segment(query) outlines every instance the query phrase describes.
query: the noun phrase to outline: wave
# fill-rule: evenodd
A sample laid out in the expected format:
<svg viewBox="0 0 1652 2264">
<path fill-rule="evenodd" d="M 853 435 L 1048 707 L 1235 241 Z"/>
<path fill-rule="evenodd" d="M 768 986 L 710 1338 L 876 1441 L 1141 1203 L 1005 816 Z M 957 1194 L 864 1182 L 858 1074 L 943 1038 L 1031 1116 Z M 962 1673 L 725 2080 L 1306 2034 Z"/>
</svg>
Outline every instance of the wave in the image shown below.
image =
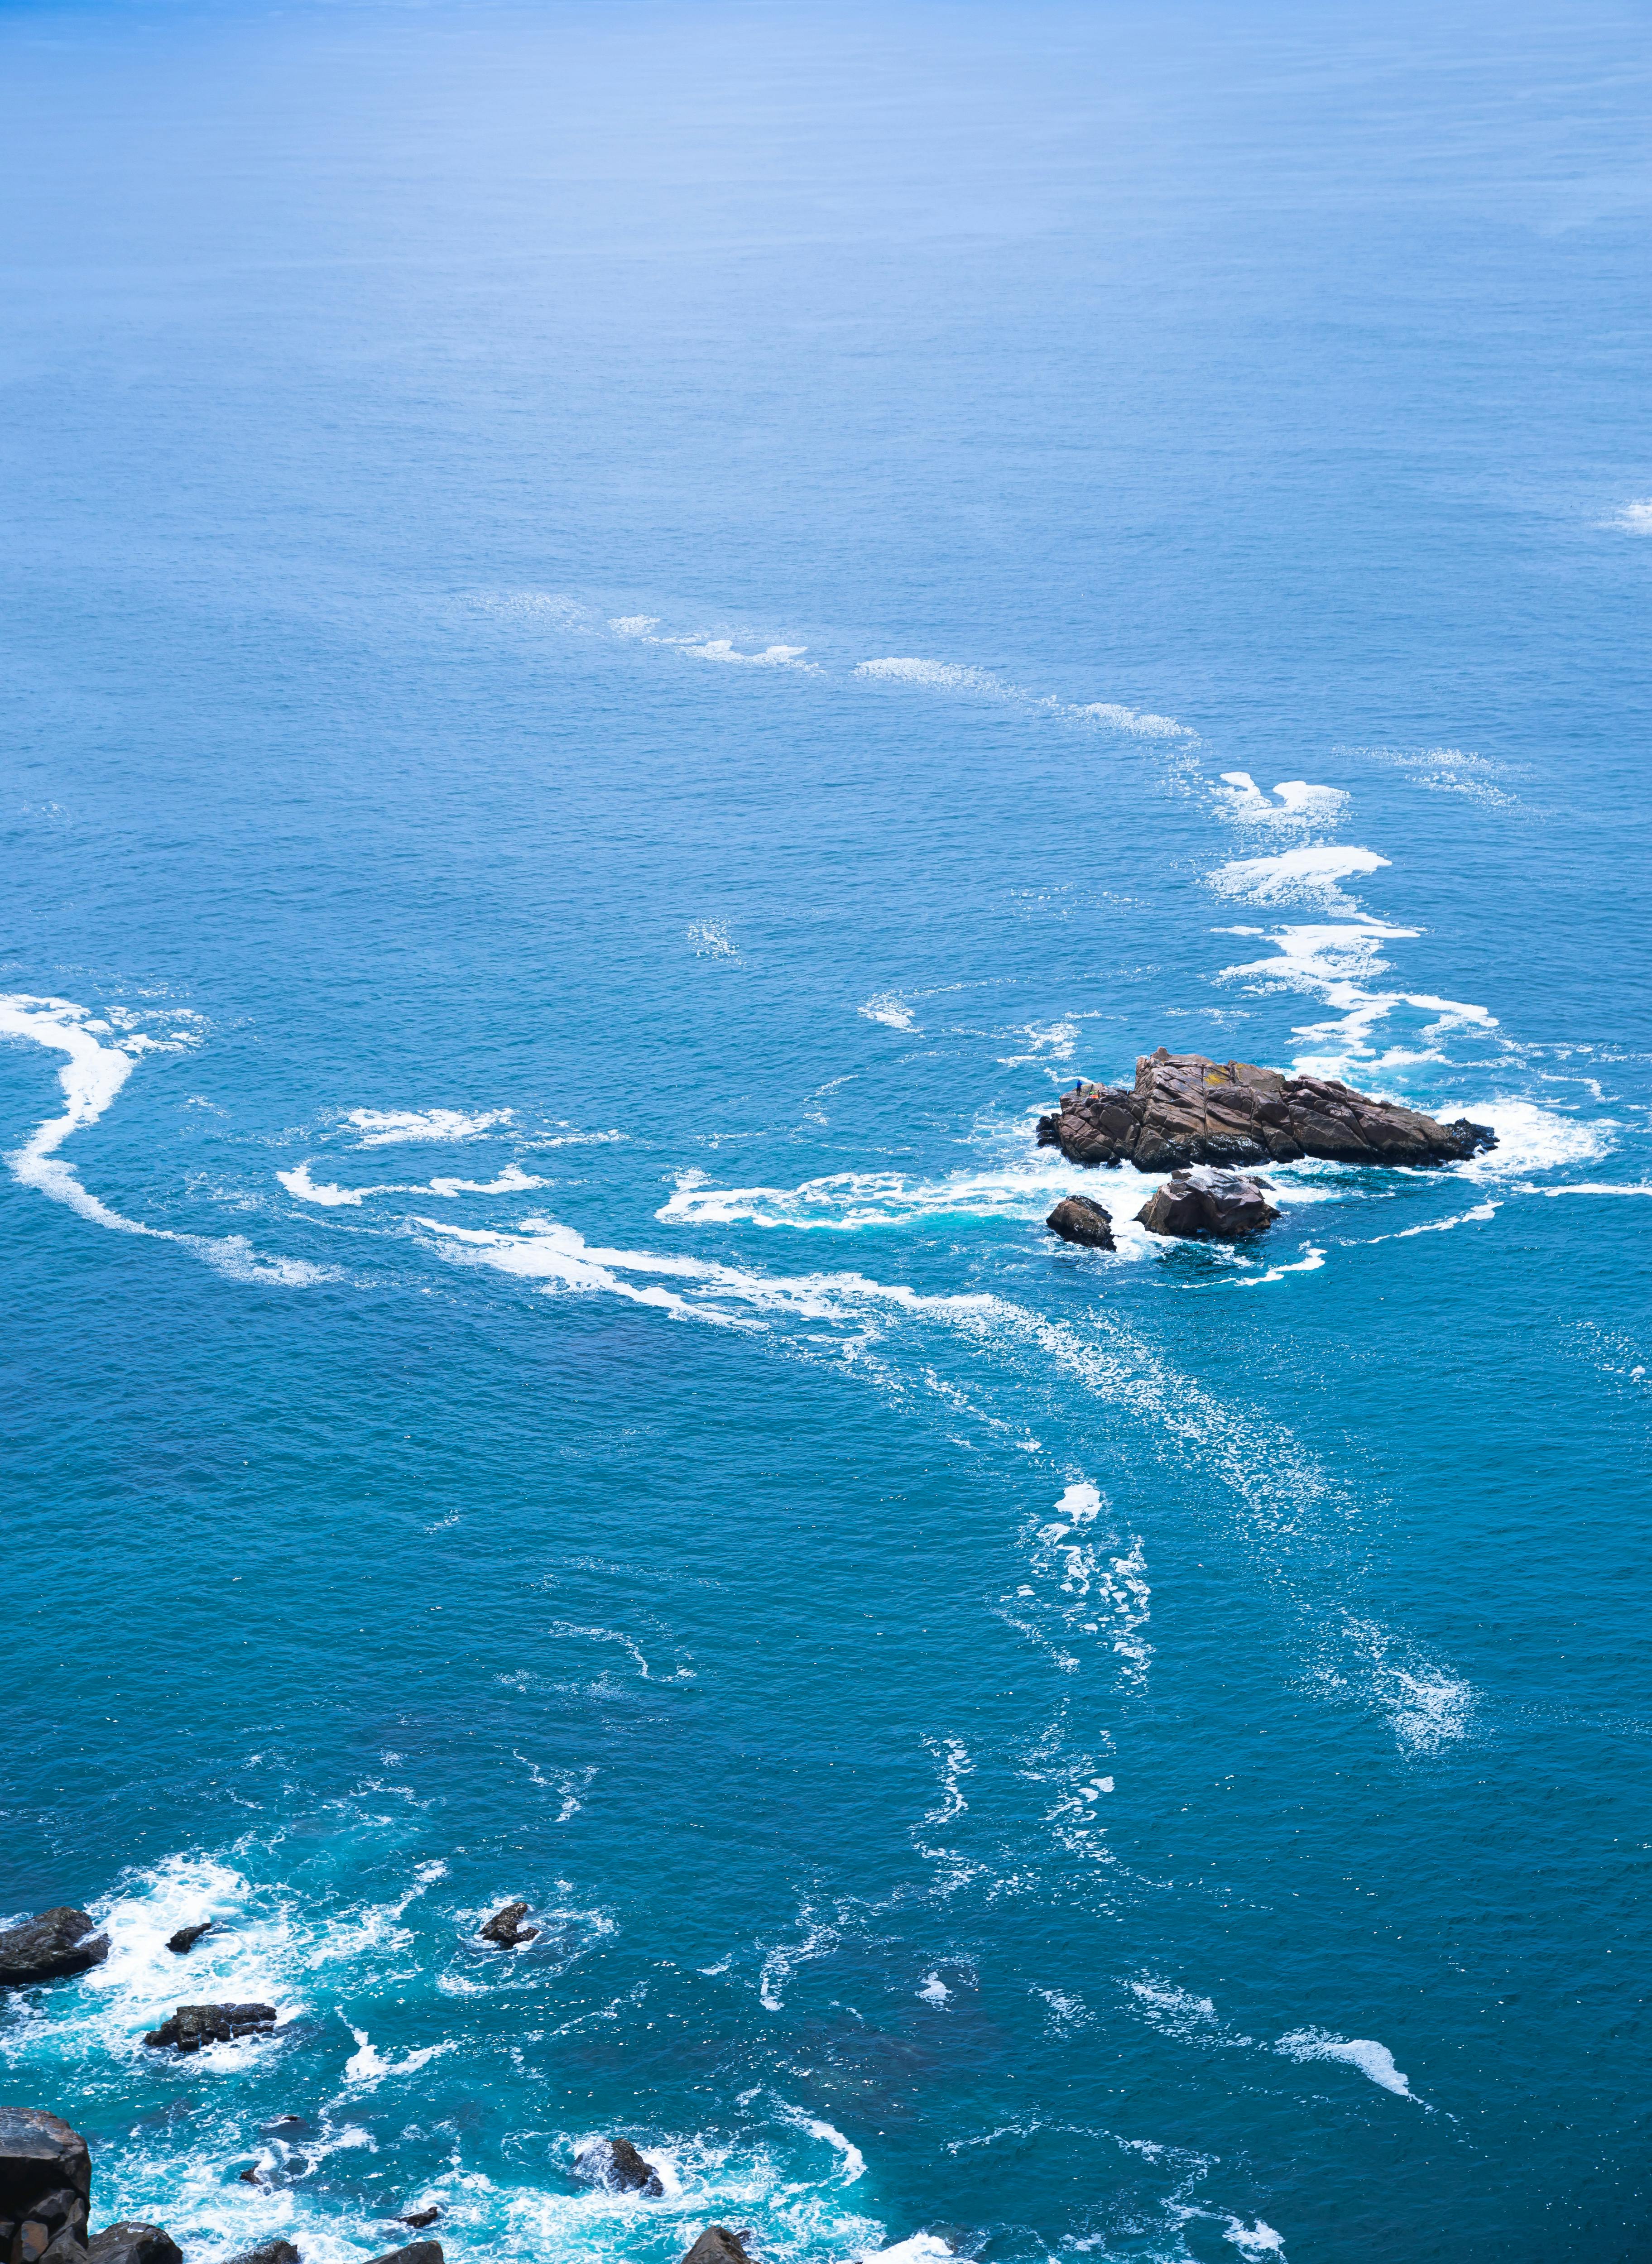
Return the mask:
<svg viewBox="0 0 1652 2264">
<path fill-rule="evenodd" d="M 1326 911 L 1354 912 L 1357 907 L 1335 884 L 1343 879 L 1387 867 L 1391 860 L 1365 847 L 1307 844 L 1267 856 L 1228 861 L 1205 876 L 1208 883 L 1217 893 L 1266 904 L 1300 901 L 1319 903 Z"/>
<path fill-rule="evenodd" d="M 1238 771 L 1221 773 L 1222 787 L 1227 790 L 1217 795 L 1217 806 L 1221 814 L 1235 823 L 1279 828 L 1334 824 L 1349 805 L 1350 798 L 1345 790 L 1301 780 L 1288 780 L 1277 784 L 1272 790 L 1275 800 L 1270 802 L 1248 773 Z"/>
<path fill-rule="evenodd" d="M 309 1158 L 292 1170 L 275 1173 L 277 1180 L 292 1197 L 324 1208 L 360 1207 L 369 1198 L 389 1194 L 433 1194 L 444 1199 L 456 1199 L 466 1194 L 490 1195 L 541 1189 L 550 1183 L 526 1173 L 513 1162 L 490 1181 L 466 1180 L 452 1177 L 440 1177 L 421 1183 L 382 1183 L 352 1188 L 328 1182 L 317 1182 L 311 1179 Z"/>
<path fill-rule="evenodd" d="M 385 1111 L 360 1108 L 348 1111 L 346 1121 L 361 1134 L 358 1146 L 368 1149 L 403 1143 L 437 1143 L 468 1141 L 482 1136 L 494 1126 L 511 1122 L 513 1112 L 507 1108 L 470 1114 L 449 1108 Z"/>
</svg>

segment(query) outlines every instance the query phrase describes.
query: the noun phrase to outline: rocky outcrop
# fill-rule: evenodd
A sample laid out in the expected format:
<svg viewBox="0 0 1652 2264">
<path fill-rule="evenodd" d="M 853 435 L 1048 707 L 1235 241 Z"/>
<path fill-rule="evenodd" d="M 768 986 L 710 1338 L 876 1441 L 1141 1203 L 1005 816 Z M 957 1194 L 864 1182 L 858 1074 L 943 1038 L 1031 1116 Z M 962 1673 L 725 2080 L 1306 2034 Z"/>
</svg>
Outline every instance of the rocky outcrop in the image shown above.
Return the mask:
<svg viewBox="0 0 1652 2264">
<path fill-rule="evenodd" d="M 214 1921 L 209 1919 L 178 1929 L 168 1940 L 166 1946 L 171 1952 L 180 1955 L 186 1954 L 199 1940 L 212 1930 Z"/>
<path fill-rule="evenodd" d="M 371 2264 L 446 2264 L 440 2242 L 430 2240 L 412 2243 L 389 2252 L 371 2260 Z"/>
<path fill-rule="evenodd" d="M 681 2264 L 753 2264 L 739 2238 L 727 2228 L 714 2224 L 703 2231 L 685 2255 Z"/>
<path fill-rule="evenodd" d="M 1246 1175 L 1196 1166 L 1174 1173 L 1136 1215 L 1139 1222 L 1153 1233 L 1176 1237 L 1234 1239 L 1261 1230 L 1273 1223 L 1280 1214 L 1267 1201 L 1268 1183 Z"/>
<path fill-rule="evenodd" d="M 1435 1166 L 1462 1160 L 1496 1144 L 1493 1129 L 1461 1118 L 1445 1124 L 1416 1111 L 1360 1093 L 1336 1080 L 1289 1077 L 1240 1061 L 1219 1063 L 1197 1054 L 1173 1055 L 1163 1048 L 1138 1060 L 1133 1090 L 1090 1084 L 1062 1096 L 1059 1109 L 1037 1121 L 1038 1144 L 1057 1146 L 1070 1160 L 1088 1166 L 1130 1162 L 1147 1172 L 1193 1165 L 1284 1162 L 1305 1157 L 1383 1165 Z"/>
<path fill-rule="evenodd" d="M 177 2006 L 174 2014 L 158 2028 L 145 2035 L 144 2044 L 156 2049 L 173 2048 L 180 2053 L 193 2053 L 208 2043 L 237 2040 L 249 2035 L 268 2032 L 277 2019 L 275 2008 L 262 2003 L 213 2003 Z"/>
<path fill-rule="evenodd" d="M 659 2197 L 665 2189 L 658 2172 L 630 2140 L 621 2137 L 593 2139 L 580 2148 L 574 2159 L 577 2174 L 611 2191 L 640 2193 L 645 2197 Z"/>
<path fill-rule="evenodd" d="M 424 2230 L 440 2220 L 442 2212 L 439 2205 L 433 2205 L 423 2209 L 404 2213 L 397 2221 L 411 2229 Z"/>
<path fill-rule="evenodd" d="M 299 2252 L 295 2245 L 284 2239 L 277 2238 L 241 2253 L 229 2260 L 229 2264 L 300 2264 Z"/>
<path fill-rule="evenodd" d="M 88 2264 L 182 2264 L 181 2251 L 164 2229 L 143 2222 L 120 2221 L 105 2229 L 91 2239 L 88 2249 Z"/>
<path fill-rule="evenodd" d="M 1101 1204 L 1086 1196 L 1068 1196 L 1058 1202 L 1046 1219 L 1047 1229 L 1069 1243 L 1110 1251 L 1115 1249 L 1110 1215 Z"/>
<path fill-rule="evenodd" d="M 91 2185 L 91 2160 L 85 2140 L 61 2119 L 44 2111 L 0 2107 L 0 2252 L 13 2264 L 84 2264 Z"/>
<path fill-rule="evenodd" d="M 99 1963 L 109 1955 L 109 1937 L 98 1932 L 94 1922 L 84 1911 L 60 1905 L 0 1934 L 0 1985 L 19 1987 L 36 1982 L 76 1975 Z"/>
<path fill-rule="evenodd" d="M 480 1928 L 480 1938 L 500 1947 L 512 1948 L 536 1938 L 540 1930 L 534 1927 L 525 1927 L 520 1923 L 531 1906 L 527 1901 L 518 1900 L 508 1904 L 494 1913 Z"/>
</svg>

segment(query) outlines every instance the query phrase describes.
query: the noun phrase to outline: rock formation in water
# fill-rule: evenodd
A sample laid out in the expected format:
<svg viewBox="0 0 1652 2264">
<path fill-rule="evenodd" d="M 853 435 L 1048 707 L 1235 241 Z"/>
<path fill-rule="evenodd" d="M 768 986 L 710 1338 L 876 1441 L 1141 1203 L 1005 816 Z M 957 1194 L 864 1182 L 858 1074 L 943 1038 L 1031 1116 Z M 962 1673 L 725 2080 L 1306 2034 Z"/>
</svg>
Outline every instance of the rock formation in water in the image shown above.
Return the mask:
<svg viewBox="0 0 1652 2264">
<path fill-rule="evenodd" d="M 275 2238 L 256 2247 L 242 2252 L 229 2260 L 229 2264 L 300 2264 L 299 2252 L 295 2245 L 284 2239 Z"/>
<path fill-rule="evenodd" d="M 83 1911 L 61 1905 L 0 1934 L 0 1985 L 17 1987 L 44 1980 L 76 1975 L 100 1963 L 109 1955 L 109 1937 L 98 1933 L 93 1920 Z"/>
<path fill-rule="evenodd" d="M 1234 1239 L 1258 1231 L 1271 1224 L 1280 1214 L 1267 1201 L 1268 1183 L 1243 1174 L 1195 1166 L 1173 1173 L 1136 1215 L 1139 1222 L 1154 1234 L 1176 1237 Z"/>
<path fill-rule="evenodd" d="M 1462 1160 L 1496 1144 L 1494 1130 L 1462 1117 L 1446 1124 L 1397 1104 L 1365 1096 L 1333 1079 L 1294 1078 L 1238 1061 L 1219 1063 L 1197 1054 L 1173 1055 L 1163 1048 L 1138 1060 L 1133 1090 L 1090 1084 L 1062 1096 L 1058 1111 L 1038 1120 L 1037 1143 L 1059 1147 L 1070 1160 L 1088 1166 L 1130 1162 L 1146 1172 L 1194 1165 L 1284 1162 L 1306 1157 L 1386 1165 L 1435 1166 Z"/>
<path fill-rule="evenodd" d="M 1098 1202 L 1085 1195 L 1066 1197 L 1058 1202 L 1046 1219 L 1046 1228 L 1067 1242 L 1110 1251 L 1115 1248 L 1110 1214 Z"/>
<path fill-rule="evenodd" d="M 480 1928 L 481 1938 L 498 1946 L 512 1948 L 536 1938 L 540 1931 L 537 1927 L 522 1926 L 520 1922 L 531 1907 L 526 1900 L 519 1900 L 507 1904 L 491 1916 Z"/>
<path fill-rule="evenodd" d="M 155 2049 L 175 2048 L 178 2053 L 193 2053 L 208 2043 L 236 2040 L 249 2035 L 267 2032 L 277 2020 L 276 2008 L 262 2003 L 210 2003 L 178 2006 L 169 2020 L 143 2037 L 145 2044 Z"/>
<path fill-rule="evenodd" d="M 665 2189 L 658 2172 L 630 2141 L 619 2137 L 593 2139 L 579 2150 L 574 2165 L 578 2174 L 612 2191 L 637 2192 L 646 2197 L 659 2197 Z"/>
<path fill-rule="evenodd" d="M 446 2264 L 441 2243 L 433 2240 L 411 2243 L 371 2260 L 371 2264 Z"/>
<path fill-rule="evenodd" d="M 87 2251 L 88 2264 L 182 2264 L 181 2251 L 168 2233 L 157 2226 L 143 2222 L 120 2221 L 105 2229 L 91 2239 Z"/>
<path fill-rule="evenodd" d="M 439 2221 L 442 2213 L 439 2205 L 432 2205 L 426 2208 L 404 2213 L 397 2221 L 411 2229 L 424 2230 Z"/>
<path fill-rule="evenodd" d="M 719 2224 L 712 2224 L 702 2232 L 685 2255 L 681 2264 L 751 2264 L 751 2260 L 740 2239 L 727 2228 Z"/>
<path fill-rule="evenodd" d="M 91 2186 L 90 2154 L 84 2139 L 56 2116 L 37 2110 L 0 2106 L 0 2252 L 14 2264 L 84 2264 Z"/>
<path fill-rule="evenodd" d="M 199 1940 L 212 1929 L 214 1922 L 209 1919 L 179 1928 L 169 1938 L 166 1945 L 169 1950 L 178 1955 L 186 1954 Z"/>
</svg>

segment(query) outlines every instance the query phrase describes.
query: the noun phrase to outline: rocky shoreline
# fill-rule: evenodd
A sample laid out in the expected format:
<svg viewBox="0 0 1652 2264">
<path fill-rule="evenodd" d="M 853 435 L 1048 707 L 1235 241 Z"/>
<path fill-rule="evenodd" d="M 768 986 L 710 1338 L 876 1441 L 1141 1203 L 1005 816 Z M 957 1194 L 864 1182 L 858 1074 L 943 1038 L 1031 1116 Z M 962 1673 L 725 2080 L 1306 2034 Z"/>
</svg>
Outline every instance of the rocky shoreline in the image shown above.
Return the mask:
<svg viewBox="0 0 1652 2264">
<path fill-rule="evenodd" d="M 1438 1168 L 1496 1146 L 1494 1129 L 1462 1117 L 1446 1123 L 1328 1078 L 1294 1078 L 1241 1061 L 1220 1063 L 1198 1054 L 1173 1055 L 1162 1047 L 1138 1060 L 1132 1088 L 1081 1082 L 1037 1126 L 1037 1144 L 1056 1146 L 1068 1160 L 1088 1168 L 1129 1164 L 1142 1171 L 1168 1170 L 1170 1176 L 1135 1215 L 1153 1234 L 1177 1238 L 1235 1239 L 1263 1230 L 1278 1217 L 1267 1182 L 1234 1167 L 1309 1158 L 1392 1167 Z M 1072 1244 L 1113 1250 L 1111 1215 L 1090 1196 L 1076 1195 L 1059 1201 L 1045 1221 L 1051 1231 Z"/>
<path fill-rule="evenodd" d="M 185 2264 L 179 2246 L 162 2226 L 123 2219 L 91 2232 L 92 2160 L 88 2142 L 64 2120 L 45 2109 L 0 2106 L 0 2264 Z M 84 1974 L 107 1958 L 111 1943 L 85 1912 L 62 1905 L 0 1934 L 0 1986 L 19 1987 Z M 150 2049 L 189 2055 L 209 2044 L 272 2034 L 278 2018 L 275 2008 L 261 2003 L 185 2004 L 142 2041 Z M 630 2138 L 616 2136 L 588 2139 L 575 2158 L 573 2175 L 593 2188 L 663 2199 L 666 2187 L 659 2169 Z M 745 2245 L 751 2235 L 714 2222 L 702 2229 L 680 2264 L 761 2264 Z M 531 1905 L 520 1900 L 506 1905 L 481 1926 L 477 1939 L 499 1950 L 513 1949 L 536 1939 L 540 1929 L 524 1923 Z M 447 2264 L 440 2241 L 421 2239 L 383 2252 L 369 2264 Z M 289 2240 L 276 2239 L 238 2253 L 228 2264 L 304 2264 L 300 2249 Z M 211 1927 L 209 1920 L 176 1932 L 167 1947 L 182 1956 Z M 406 2213 L 399 2221 L 410 2230 L 423 2231 L 440 2219 L 440 2207 Z"/>
</svg>

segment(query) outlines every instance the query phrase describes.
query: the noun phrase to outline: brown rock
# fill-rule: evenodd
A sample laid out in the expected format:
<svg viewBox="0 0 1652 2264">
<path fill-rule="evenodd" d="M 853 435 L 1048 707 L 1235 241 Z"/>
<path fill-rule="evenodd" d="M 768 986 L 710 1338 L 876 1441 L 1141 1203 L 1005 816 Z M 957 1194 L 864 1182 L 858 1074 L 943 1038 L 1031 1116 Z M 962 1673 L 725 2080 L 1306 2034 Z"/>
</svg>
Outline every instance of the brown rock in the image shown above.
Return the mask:
<svg viewBox="0 0 1652 2264">
<path fill-rule="evenodd" d="M 1277 1220 L 1279 1212 L 1267 1201 L 1268 1183 L 1245 1175 L 1196 1166 L 1173 1174 L 1137 1214 L 1138 1221 L 1154 1234 L 1178 1237 L 1234 1239 L 1263 1230 Z"/>
<path fill-rule="evenodd" d="M 1238 1060 L 1221 1064 L 1197 1054 L 1173 1055 L 1162 1048 L 1138 1060 L 1133 1090 L 1088 1085 L 1062 1096 L 1059 1110 L 1038 1120 L 1038 1144 L 1057 1146 L 1071 1160 L 1088 1166 L 1131 1161 L 1142 1170 L 1176 1169 L 1189 1165 L 1284 1162 L 1303 1157 L 1384 1165 L 1437 1166 L 1465 1159 L 1496 1143 L 1494 1131 L 1462 1117 L 1445 1124 L 1402 1106 L 1360 1093 L 1335 1080 L 1284 1076 Z"/>
<path fill-rule="evenodd" d="M 1086 1196 L 1077 1195 L 1062 1198 L 1049 1215 L 1045 1222 L 1047 1229 L 1069 1243 L 1110 1251 L 1116 1248 L 1110 1213 L 1099 1203 Z"/>
</svg>

